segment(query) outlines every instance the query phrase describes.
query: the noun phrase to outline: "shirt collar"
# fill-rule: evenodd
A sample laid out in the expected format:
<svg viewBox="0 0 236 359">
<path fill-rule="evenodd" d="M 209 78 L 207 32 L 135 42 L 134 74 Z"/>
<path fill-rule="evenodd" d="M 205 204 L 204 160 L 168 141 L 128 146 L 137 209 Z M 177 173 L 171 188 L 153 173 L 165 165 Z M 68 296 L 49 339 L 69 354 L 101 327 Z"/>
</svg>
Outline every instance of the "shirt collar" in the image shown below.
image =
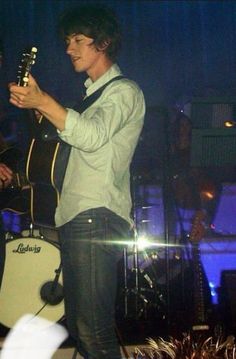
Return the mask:
<svg viewBox="0 0 236 359">
<path fill-rule="evenodd" d="M 102 86 L 113 78 L 119 75 L 121 75 L 121 71 L 118 65 L 117 64 L 113 64 L 105 73 L 94 82 L 89 78 L 85 81 L 84 85 L 86 88 L 86 96 L 88 96 L 90 95 Z"/>
</svg>

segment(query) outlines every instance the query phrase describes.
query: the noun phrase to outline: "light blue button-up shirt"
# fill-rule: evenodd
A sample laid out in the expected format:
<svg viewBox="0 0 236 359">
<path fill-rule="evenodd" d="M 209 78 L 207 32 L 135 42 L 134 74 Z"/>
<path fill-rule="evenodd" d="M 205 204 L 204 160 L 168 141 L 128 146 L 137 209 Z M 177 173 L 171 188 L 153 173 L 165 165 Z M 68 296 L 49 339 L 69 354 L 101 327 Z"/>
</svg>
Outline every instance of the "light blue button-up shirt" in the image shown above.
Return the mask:
<svg viewBox="0 0 236 359">
<path fill-rule="evenodd" d="M 64 131 L 60 132 L 60 137 L 72 147 L 61 194 L 55 217 L 56 226 L 60 226 L 71 220 L 78 214 L 91 208 L 106 207 L 132 224 L 131 216 L 130 173 L 129 169 L 132 158 L 143 124 L 145 109 L 145 103 L 143 93 L 135 82 L 123 78 L 109 84 L 97 100 L 81 114 L 69 108 Z M 111 79 L 121 74 L 119 67 L 115 63 L 108 71 L 95 82 L 88 78 L 85 83 L 87 97 Z"/>
</svg>

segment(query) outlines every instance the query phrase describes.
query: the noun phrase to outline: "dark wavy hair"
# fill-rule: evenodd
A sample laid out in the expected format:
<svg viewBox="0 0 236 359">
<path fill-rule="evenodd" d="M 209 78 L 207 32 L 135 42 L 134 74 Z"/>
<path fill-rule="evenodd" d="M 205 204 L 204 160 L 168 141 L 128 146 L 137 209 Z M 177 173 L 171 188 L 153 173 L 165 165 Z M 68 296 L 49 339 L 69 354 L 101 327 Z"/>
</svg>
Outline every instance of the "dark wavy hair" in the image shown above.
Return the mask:
<svg viewBox="0 0 236 359">
<path fill-rule="evenodd" d="M 121 33 L 119 24 L 115 14 L 110 8 L 99 5 L 83 5 L 85 6 L 76 7 L 66 11 L 60 16 L 58 26 L 59 35 L 65 40 L 69 36 L 73 34 L 82 34 L 94 40 L 93 45 L 99 50 L 103 49 L 104 45 L 108 44 L 104 51 L 105 51 L 107 55 L 112 61 L 116 60 L 117 55 L 121 45 Z"/>
</svg>

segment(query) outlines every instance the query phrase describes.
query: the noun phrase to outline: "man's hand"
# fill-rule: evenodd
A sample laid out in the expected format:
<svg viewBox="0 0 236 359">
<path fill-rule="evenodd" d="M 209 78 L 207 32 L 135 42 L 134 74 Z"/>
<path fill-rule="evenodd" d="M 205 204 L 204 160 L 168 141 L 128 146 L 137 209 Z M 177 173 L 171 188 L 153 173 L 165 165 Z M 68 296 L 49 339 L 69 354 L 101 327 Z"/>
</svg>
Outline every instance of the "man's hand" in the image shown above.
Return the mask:
<svg viewBox="0 0 236 359">
<path fill-rule="evenodd" d="M 13 82 L 9 84 L 10 97 L 9 101 L 14 105 L 20 108 L 37 108 L 40 106 L 43 99 L 43 93 L 39 87 L 37 83 L 31 74 L 29 74 L 29 77 L 28 86 L 24 87 L 22 86 L 18 86 L 17 84 Z"/>
<path fill-rule="evenodd" d="M 65 108 L 56 101 L 48 94 L 40 89 L 36 81 L 30 73 L 29 75 L 28 87 L 19 86 L 15 83 L 11 83 L 8 85 L 10 93 L 10 103 L 19 108 L 33 109 L 38 111 L 54 125 L 59 131 L 63 131 L 65 128 L 65 124 L 67 113 L 67 109 Z"/>
<path fill-rule="evenodd" d="M 10 184 L 12 180 L 13 174 L 12 170 L 3 163 L 0 163 L 0 189 L 4 189 L 6 187 Z"/>
</svg>

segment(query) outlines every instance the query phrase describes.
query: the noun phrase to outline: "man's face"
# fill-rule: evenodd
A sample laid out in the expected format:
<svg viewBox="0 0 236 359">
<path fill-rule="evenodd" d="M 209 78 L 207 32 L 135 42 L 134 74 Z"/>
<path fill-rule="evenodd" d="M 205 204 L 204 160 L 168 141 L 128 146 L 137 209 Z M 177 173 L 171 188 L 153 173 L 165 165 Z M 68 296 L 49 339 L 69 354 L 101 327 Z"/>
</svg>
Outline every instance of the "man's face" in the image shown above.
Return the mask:
<svg viewBox="0 0 236 359">
<path fill-rule="evenodd" d="M 94 40 L 82 34 L 71 34 L 66 40 L 67 48 L 66 52 L 70 57 L 73 65 L 76 72 L 86 72 L 90 77 L 96 70 L 99 65 L 101 58 L 105 54 L 100 50 L 99 52 L 93 44 Z"/>
</svg>

